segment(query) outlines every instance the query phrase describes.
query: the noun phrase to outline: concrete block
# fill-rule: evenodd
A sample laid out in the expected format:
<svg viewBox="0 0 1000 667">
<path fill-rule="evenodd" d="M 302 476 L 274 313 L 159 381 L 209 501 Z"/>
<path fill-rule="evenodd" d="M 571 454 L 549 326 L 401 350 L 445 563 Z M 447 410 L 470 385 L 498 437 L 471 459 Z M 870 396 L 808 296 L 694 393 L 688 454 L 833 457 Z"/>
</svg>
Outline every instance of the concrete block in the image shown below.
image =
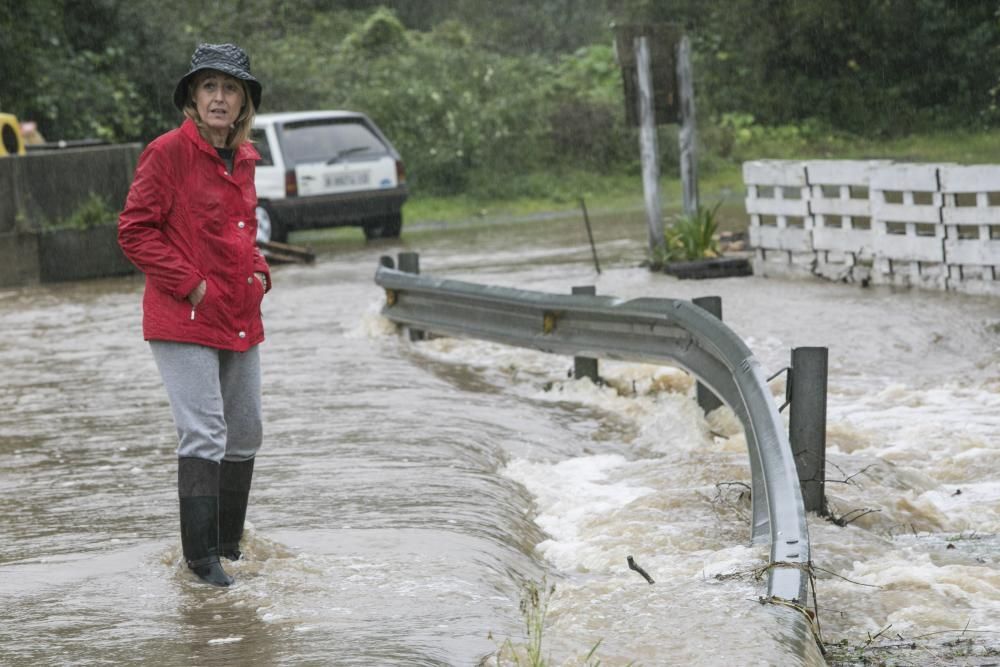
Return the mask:
<svg viewBox="0 0 1000 667">
<path fill-rule="evenodd" d="M 13 287 L 39 283 L 39 268 L 38 239 L 36 234 L 11 232 L 0 235 L 0 287 Z"/>
</svg>

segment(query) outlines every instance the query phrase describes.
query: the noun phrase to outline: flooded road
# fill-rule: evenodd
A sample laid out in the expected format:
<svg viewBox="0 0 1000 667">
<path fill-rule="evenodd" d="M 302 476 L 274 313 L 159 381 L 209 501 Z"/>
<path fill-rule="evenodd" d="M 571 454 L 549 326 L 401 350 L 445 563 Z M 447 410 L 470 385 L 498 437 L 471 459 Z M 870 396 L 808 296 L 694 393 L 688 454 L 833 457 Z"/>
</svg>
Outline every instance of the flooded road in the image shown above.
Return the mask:
<svg viewBox="0 0 1000 667">
<path fill-rule="evenodd" d="M 765 591 L 753 572 L 766 564 L 767 549 L 749 546 L 748 458 L 738 423 L 726 408 L 704 417 L 692 399 L 694 382 L 677 368 L 601 362 L 605 387 L 567 378 L 573 360 L 485 343 L 442 338 L 410 344 L 378 315 L 384 296 L 372 281 L 379 255 L 418 250 L 424 274 L 566 294 L 575 285 L 595 284 L 600 295 L 684 298 L 720 294 L 727 323 L 747 341 L 769 376 L 787 365 L 792 346 L 829 346 L 828 497 L 843 526 L 810 516 L 822 638 L 859 645 L 876 633 L 925 642 L 939 664 L 969 664 L 940 648 L 943 641 L 966 642 L 975 660 L 1000 645 L 1000 301 L 969 296 L 754 278 L 683 282 L 639 268 L 646 233 L 641 225 L 601 219 L 594 226 L 604 273 L 596 277 L 579 220 L 407 230 L 399 244 L 371 244 L 345 237 L 322 246 L 317 265 L 275 267 L 275 289 L 265 300 L 264 388 L 265 438 L 253 479 L 245 560 L 230 566 L 238 584 L 226 592 L 197 584 L 182 565 L 178 534 L 174 433 L 164 392 L 140 330 L 141 277 L 0 291 L 0 499 L 0 664 L 477 665 L 505 644 L 523 650 L 525 620 L 518 604 L 532 584 L 548 599 L 543 651 L 553 664 L 584 664 L 592 646 L 602 665 L 782 665 L 819 663 L 817 655 L 798 653 L 768 611 L 754 600 Z M 629 554 L 657 581 L 651 586 L 625 564 Z"/>
</svg>

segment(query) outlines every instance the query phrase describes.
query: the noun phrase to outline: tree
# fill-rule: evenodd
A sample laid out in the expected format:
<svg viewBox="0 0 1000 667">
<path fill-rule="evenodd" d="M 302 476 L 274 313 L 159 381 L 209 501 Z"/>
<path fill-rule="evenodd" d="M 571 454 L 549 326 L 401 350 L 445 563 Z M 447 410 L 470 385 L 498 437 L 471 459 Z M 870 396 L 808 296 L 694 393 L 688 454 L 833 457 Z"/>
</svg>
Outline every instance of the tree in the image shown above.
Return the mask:
<svg viewBox="0 0 1000 667">
<path fill-rule="evenodd" d="M 700 107 L 720 113 L 735 112 L 749 113 L 764 124 L 796 123 L 808 118 L 818 118 L 832 126 L 863 134 L 907 132 L 944 123 L 963 126 L 986 121 L 1000 59 L 1000 33 L 997 29 L 997 3 L 986 0 L 845 0 L 833 3 L 810 0 L 714 0 L 610 0 L 609 5 L 620 20 L 671 21 L 682 23 L 694 38 L 699 93 L 708 102 Z"/>
</svg>

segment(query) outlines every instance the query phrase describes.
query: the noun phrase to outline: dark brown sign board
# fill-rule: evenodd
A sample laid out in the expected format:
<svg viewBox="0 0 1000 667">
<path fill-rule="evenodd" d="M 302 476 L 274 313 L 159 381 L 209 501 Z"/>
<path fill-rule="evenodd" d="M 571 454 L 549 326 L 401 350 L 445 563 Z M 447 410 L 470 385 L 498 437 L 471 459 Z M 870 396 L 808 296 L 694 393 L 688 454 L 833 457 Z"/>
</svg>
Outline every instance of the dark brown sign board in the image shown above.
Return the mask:
<svg viewBox="0 0 1000 667">
<path fill-rule="evenodd" d="M 678 87 L 676 72 L 676 48 L 684 31 L 676 24 L 657 23 L 653 24 L 631 24 L 616 26 L 615 37 L 617 57 L 622 72 L 624 88 L 626 119 L 630 126 L 638 126 L 637 100 L 639 87 L 634 42 L 637 37 L 645 36 L 649 47 L 651 76 L 653 92 L 653 104 L 655 121 L 657 125 L 678 123 L 680 111 Z"/>
</svg>

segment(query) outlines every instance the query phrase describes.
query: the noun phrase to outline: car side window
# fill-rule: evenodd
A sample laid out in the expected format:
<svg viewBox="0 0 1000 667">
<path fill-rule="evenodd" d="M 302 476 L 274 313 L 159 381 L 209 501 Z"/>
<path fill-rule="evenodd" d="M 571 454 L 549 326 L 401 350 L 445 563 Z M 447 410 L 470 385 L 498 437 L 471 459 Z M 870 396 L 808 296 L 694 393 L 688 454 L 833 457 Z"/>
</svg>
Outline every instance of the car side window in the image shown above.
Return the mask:
<svg viewBox="0 0 1000 667">
<path fill-rule="evenodd" d="M 252 129 L 250 139 L 254 146 L 257 150 L 261 157 L 258 166 L 273 166 L 273 160 L 265 129 Z"/>
</svg>

